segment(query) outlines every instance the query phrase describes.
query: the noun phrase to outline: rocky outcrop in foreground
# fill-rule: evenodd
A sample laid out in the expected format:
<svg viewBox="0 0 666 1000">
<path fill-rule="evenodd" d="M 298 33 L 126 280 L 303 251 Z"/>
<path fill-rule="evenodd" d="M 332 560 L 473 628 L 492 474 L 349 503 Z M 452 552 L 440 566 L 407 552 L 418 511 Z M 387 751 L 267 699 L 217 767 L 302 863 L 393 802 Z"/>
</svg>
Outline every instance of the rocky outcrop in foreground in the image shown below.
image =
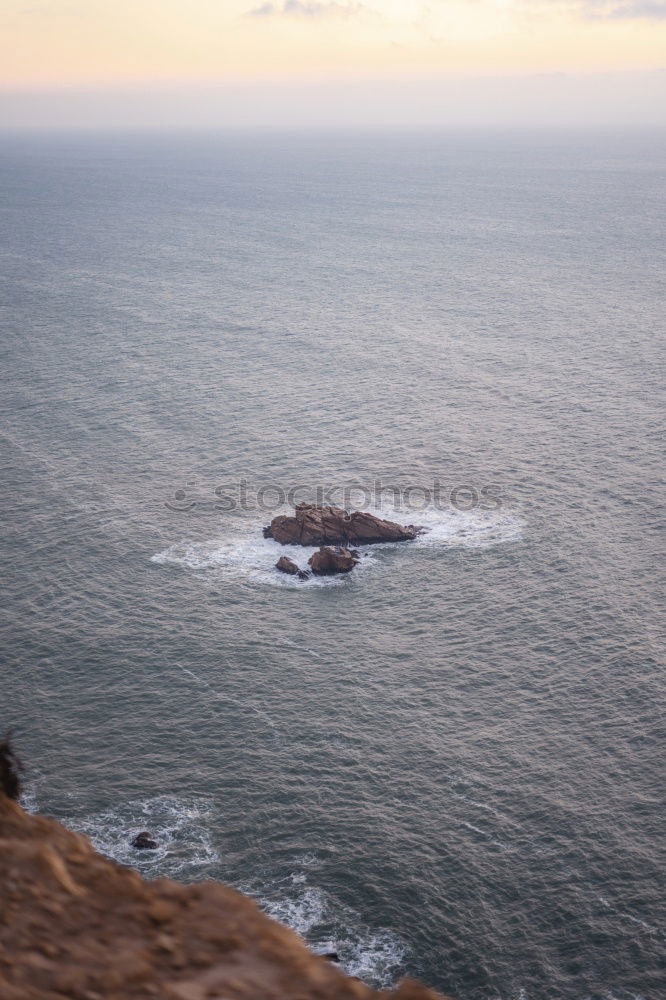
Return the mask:
<svg viewBox="0 0 666 1000">
<path fill-rule="evenodd" d="M 209 882 L 185 886 L 163 878 L 147 883 L 136 872 L 119 866 L 97 854 L 87 839 L 49 819 L 30 815 L 0 790 L 0 998 L 7 1000 L 275 1000 L 438 1000 L 433 992 L 414 982 L 404 981 L 395 992 L 377 992 L 340 972 L 331 962 L 310 952 L 297 935 L 265 916 L 252 900 L 221 884 Z"/>
<path fill-rule="evenodd" d="M 264 530 L 264 537 L 274 539 L 281 544 L 298 544 L 306 546 L 339 545 L 356 545 L 413 540 L 427 529 L 414 525 L 403 526 L 363 511 L 348 512 L 341 508 L 308 504 L 300 504 L 295 507 L 295 516 L 278 515 Z"/>
</svg>

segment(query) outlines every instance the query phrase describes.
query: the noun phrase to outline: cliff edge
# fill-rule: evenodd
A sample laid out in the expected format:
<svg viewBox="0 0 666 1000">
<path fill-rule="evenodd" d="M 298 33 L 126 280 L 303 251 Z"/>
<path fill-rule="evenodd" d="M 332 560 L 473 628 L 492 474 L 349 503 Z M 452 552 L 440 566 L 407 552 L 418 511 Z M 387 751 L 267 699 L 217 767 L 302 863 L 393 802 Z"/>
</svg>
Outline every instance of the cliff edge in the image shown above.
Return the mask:
<svg viewBox="0 0 666 1000">
<path fill-rule="evenodd" d="M 52 819 L 30 815 L 0 791 L 0 996 L 5 1000 L 155 1000 L 334 1000 L 442 1000 L 436 994 L 414 981 L 403 981 L 394 992 L 378 992 L 347 976 L 324 958 L 312 954 L 296 934 L 264 915 L 253 901 L 223 884 L 208 882 L 185 886 L 164 878 L 148 882 L 132 870 L 120 866 L 97 854 L 87 839 L 68 830 Z"/>
</svg>

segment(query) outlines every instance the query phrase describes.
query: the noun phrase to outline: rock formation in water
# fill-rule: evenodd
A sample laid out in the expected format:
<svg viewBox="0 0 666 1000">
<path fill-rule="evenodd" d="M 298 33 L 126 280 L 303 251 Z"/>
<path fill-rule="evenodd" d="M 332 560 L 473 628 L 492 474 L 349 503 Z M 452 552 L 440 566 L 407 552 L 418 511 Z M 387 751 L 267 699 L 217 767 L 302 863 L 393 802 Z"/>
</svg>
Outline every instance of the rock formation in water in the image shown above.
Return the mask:
<svg viewBox="0 0 666 1000">
<path fill-rule="evenodd" d="M 337 547 L 322 546 L 312 555 L 308 561 L 312 571 L 315 575 L 329 575 L 349 572 L 359 563 L 358 552 L 337 546 Z"/>
<path fill-rule="evenodd" d="M 296 563 L 287 556 L 281 556 L 278 560 L 275 568 L 281 572 L 289 575 L 296 576 L 301 580 L 305 580 L 309 578 L 310 572 L 300 569 Z"/>
<path fill-rule="evenodd" d="M 0 782 L 0 996 L 4 1000 L 215 1000 L 437 1000 L 436 994 L 415 982 L 405 981 L 393 992 L 378 992 L 343 974 L 329 959 L 313 954 L 296 934 L 264 915 L 253 901 L 229 887 L 211 882 L 182 885 L 164 878 L 146 882 L 140 875 L 97 854 L 85 837 L 69 831 L 53 820 L 30 815 L 2 791 Z"/>
<path fill-rule="evenodd" d="M 354 545 L 413 540 L 426 529 L 415 525 L 404 526 L 381 518 L 364 511 L 355 511 L 350 513 L 343 509 L 330 506 L 320 506 L 303 503 L 295 506 L 295 516 L 279 515 L 264 530 L 264 537 L 273 538 L 281 544 L 297 544 L 309 546 L 334 545 Z"/>
<path fill-rule="evenodd" d="M 156 850 L 159 844 L 154 840 L 149 831 L 142 831 L 133 838 L 132 842 L 132 846 L 137 849 L 142 850 Z"/>
</svg>

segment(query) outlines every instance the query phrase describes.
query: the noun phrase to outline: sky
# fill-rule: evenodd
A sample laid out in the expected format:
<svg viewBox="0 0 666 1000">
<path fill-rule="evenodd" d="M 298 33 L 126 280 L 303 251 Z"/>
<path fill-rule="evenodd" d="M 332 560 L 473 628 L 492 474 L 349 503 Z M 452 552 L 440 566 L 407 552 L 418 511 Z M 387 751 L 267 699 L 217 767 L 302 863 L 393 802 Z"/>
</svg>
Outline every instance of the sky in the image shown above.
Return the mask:
<svg viewBox="0 0 666 1000">
<path fill-rule="evenodd" d="M 194 120 L 197 124 L 269 123 L 294 124 L 315 122 L 318 105 L 323 122 L 359 124 L 366 120 L 429 122 L 490 119 L 554 119 L 662 122 L 666 95 L 666 0 L 357 0 L 46 0 L 0 0 L 0 125 L 94 124 L 165 125 Z"/>
</svg>

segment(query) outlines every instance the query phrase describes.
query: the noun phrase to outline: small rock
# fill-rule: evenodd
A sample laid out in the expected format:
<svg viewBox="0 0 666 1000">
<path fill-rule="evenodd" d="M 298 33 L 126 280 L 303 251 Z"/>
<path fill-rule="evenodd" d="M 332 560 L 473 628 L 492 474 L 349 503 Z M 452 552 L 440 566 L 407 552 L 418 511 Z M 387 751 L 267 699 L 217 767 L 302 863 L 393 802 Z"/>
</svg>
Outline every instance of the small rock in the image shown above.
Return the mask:
<svg viewBox="0 0 666 1000">
<path fill-rule="evenodd" d="M 135 848 L 141 850 L 154 850 L 158 848 L 158 844 L 152 837 L 149 831 L 142 831 L 132 840 L 131 845 Z"/>
<path fill-rule="evenodd" d="M 281 556 L 276 564 L 276 569 L 286 574 L 299 577 L 297 578 L 303 581 L 309 579 L 311 572 L 300 569 L 295 562 L 286 556 Z"/>
<path fill-rule="evenodd" d="M 300 571 L 296 563 L 288 557 L 283 555 L 278 560 L 275 567 L 279 571 L 289 575 L 298 575 Z"/>
<path fill-rule="evenodd" d="M 329 575 L 350 572 L 358 562 L 358 557 L 354 555 L 347 549 L 340 547 L 333 548 L 328 546 L 322 546 L 318 551 L 314 553 L 308 561 L 313 573 L 317 575 Z"/>
</svg>

